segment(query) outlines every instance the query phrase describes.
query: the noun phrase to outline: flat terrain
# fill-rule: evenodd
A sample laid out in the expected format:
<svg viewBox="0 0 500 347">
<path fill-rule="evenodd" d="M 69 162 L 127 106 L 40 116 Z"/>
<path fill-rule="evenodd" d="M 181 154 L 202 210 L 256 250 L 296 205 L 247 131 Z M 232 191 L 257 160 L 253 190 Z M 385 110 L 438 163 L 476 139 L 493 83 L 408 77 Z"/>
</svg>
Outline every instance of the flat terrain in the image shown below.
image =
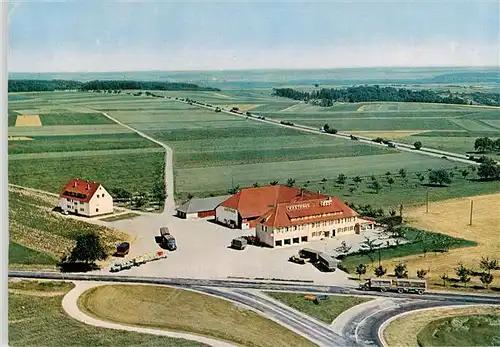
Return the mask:
<svg viewBox="0 0 500 347">
<path fill-rule="evenodd" d="M 422 344 L 422 346 L 444 346 L 437 340 L 426 340 L 429 335 L 429 325 L 436 321 L 453 317 L 464 317 L 474 315 L 491 315 L 500 316 L 500 308 L 496 307 L 467 307 L 463 308 L 445 308 L 422 311 L 403 316 L 391 322 L 383 332 L 384 338 L 390 347 L 412 347 Z M 467 346 L 490 345 L 484 343 L 476 344 L 472 344 L 473 340 L 469 338 L 481 338 L 481 332 L 474 334 L 469 333 L 465 334 L 453 331 L 452 336 L 461 341 L 453 340 L 457 344 L 452 344 L 450 340 L 446 341 L 448 346 Z M 423 332 L 426 336 L 420 336 Z M 432 341 L 432 345 L 427 343 Z M 432 329 L 432 333 L 436 330 Z"/>
<path fill-rule="evenodd" d="M 52 212 L 53 208 L 57 206 L 57 199 L 53 197 L 17 189 L 9 188 L 9 236 L 10 240 L 9 251 L 9 261 L 10 267 L 21 267 L 26 268 L 32 266 L 53 269 L 62 255 L 74 246 L 76 237 L 79 233 L 93 231 L 97 232 L 111 252 L 112 248 L 119 241 L 128 240 L 129 236 L 116 230 L 65 217 L 56 212 Z"/>
<path fill-rule="evenodd" d="M 93 327 L 76 321 L 65 314 L 62 308 L 61 303 L 63 296 L 73 287 L 73 283 L 57 282 L 8 282 L 9 316 L 8 326 L 9 332 L 9 346 L 18 346 L 22 347 L 31 346 L 74 346 L 76 342 L 80 346 L 106 346 L 110 345 L 139 346 L 173 346 L 178 347 L 204 346 L 200 343 L 178 339 Z"/>
<path fill-rule="evenodd" d="M 266 294 L 301 312 L 302 312 L 327 324 L 331 324 L 335 318 L 343 312 L 359 304 L 372 300 L 372 299 L 351 296 L 329 295 L 329 300 L 322 301 L 318 304 L 315 304 L 312 300 L 308 300 L 303 297 L 309 294 L 302 294 L 279 292 L 266 292 Z"/>
<path fill-rule="evenodd" d="M 125 285 L 107 285 L 90 289 L 79 298 L 79 307 L 86 313 L 98 318 L 114 322 L 145 327 L 162 328 L 168 330 L 188 332 L 216 338 L 247 346 L 314 346 L 308 341 L 278 324 L 242 307 L 237 306 L 228 301 L 190 291 L 157 286 Z"/>
<path fill-rule="evenodd" d="M 415 273 L 419 269 L 429 269 L 429 283 L 434 286 L 442 284 L 441 276 L 446 273 L 450 277 L 456 277 L 455 270 L 459 262 L 476 271 L 480 271 L 479 264 L 481 257 L 487 257 L 498 260 L 500 252 L 500 238 L 498 234 L 498 227 L 500 223 L 500 214 L 496 211 L 500 211 L 500 194 L 495 194 L 435 202 L 430 204 L 429 213 L 425 213 L 425 207 L 417 207 L 406 210 L 406 218 L 411 226 L 427 230 L 431 230 L 452 236 L 476 242 L 478 246 L 465 249 L 457 249 L 441 254 L 430 253 L 426 255 L 416 255 L 384 261 L 383 265 L 391 271 L 396 263 L 402 261 L 406 263 L 410 273 Z M 492 271 L 494 278 L 491 288 L 498 290 L 500 286 L 500 270 Z M 474 200 L 473 226 L 469 225 L 470 200 Z M 468 286 L 482 286 L 480 279 L 474 276 Z M 459 282 L 456 286 L 463 286 Z"/>
</svg>

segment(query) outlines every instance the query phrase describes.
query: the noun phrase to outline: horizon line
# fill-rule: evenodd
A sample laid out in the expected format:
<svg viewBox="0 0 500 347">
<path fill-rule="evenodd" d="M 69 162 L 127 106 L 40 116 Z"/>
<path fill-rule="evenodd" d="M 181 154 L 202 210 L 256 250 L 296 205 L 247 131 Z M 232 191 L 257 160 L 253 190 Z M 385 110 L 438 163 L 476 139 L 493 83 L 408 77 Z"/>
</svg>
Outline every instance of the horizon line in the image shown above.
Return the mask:
<svg viewBox="0 0 500 347">
<path fill-rule="evenodd" d="M 85 71 L 7 71 L 9 75 L 10 73 L 40 74 L 60 74 L 83 73 L 118 73 L 141 72 L 162 72 L 185 73 L 208 72 L 226 72 L 249 71 L 267 71 L 271 70 L 278 71 L 290 71 L 305 70 L 309 71 L 326 70 L 343 70 L 366 69 L 378 69 L 382 68 L 403 69 L 439 68 L 493 68 L 498 69 L 500 74 L 500 64 L 498 65 L 413 65 L 389 66 L 391 65 L 369 66 L 337 67 L 320 67 L 298 68 L 279 68 L 281 67 L 255 68 L 227 69 L 204 69 L 182 70 L 158 69 L 141 69 L 123 70 Z"/>
</svg>

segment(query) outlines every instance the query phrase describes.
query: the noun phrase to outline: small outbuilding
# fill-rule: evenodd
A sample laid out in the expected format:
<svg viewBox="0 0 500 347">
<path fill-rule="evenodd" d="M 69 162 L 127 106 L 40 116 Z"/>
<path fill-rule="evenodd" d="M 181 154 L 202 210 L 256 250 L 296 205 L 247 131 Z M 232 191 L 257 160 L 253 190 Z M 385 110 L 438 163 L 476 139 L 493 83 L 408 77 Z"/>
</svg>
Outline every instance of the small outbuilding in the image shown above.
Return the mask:
<svg viewBox="0 0 500 347">
<path fill-rule="evenodd" d="M 176 211 L 178 217 L 186 219 L 205 218 L 214 217 L 216 214 L 216 209 L 219 204 L 224 201 L 228 199 L 229 195 L 223 195 L 225 196 L 220 196 L 204 198 L 193 198 L 177 208 Z"/>
<path fill-rule="evenodd" d="M 59 205 L 63 213 L 70 213 L 90 217 L 113 213 L 113 198 L 102 185 L 96 182 L 84 180 L 77 178 L 72 178 L 66 185 L 60 194 Z"/>
</svg>

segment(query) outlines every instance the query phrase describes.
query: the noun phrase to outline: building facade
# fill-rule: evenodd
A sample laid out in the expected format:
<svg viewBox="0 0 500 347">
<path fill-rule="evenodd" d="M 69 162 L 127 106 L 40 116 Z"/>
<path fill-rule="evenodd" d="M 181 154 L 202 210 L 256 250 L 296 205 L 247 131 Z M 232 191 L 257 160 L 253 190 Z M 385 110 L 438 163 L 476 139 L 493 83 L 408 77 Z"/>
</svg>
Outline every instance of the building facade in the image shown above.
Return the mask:
<svg viewBox="0 0 500 347">
<path fill-rule="evenodd" d="M 329 238 L 357 233 L 361 232 L 362 225 L 372 223 L 372 221 L 361 219 L 356 212 L 350 208 L 337 198 L 326 197 L 326 198 L 308 200 L 297 202 L 279 204 L 270 210 L 260 218 L 256 226 L 256 236 L 262 242 L 271 247 L 287 246 L 324 238 Z"/>
<path fill-rule="evenodd" d="M 217 197 L 201 198 L 193 198 L 188 201 L 180 206 L 176 209 L 177 217 L 185 219 L 189 219 L 208 218 L 215 217 L 216 213 L 216 209 L 218 205 L 230 196 L 215 196 Z"/>
<path fill-rule="evenodd" d="M 59 205 L 63 213 L 70 213 L 84 216 L 91 217 L 113 213 L 113 199 L 103 186 L 98 183 L 82 180 L 75 178 L 76 179 L 71 179 L 60 194 Z"/>
</svg>

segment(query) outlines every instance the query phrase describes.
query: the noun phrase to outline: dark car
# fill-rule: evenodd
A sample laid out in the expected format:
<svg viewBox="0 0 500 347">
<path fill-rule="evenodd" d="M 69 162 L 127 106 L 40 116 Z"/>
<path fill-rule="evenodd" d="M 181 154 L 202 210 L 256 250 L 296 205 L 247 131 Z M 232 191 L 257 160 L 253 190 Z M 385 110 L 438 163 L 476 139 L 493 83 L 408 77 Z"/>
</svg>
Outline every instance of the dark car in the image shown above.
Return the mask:
<svg viewBox="0 0 500 347">
<path fill-rule="evenodd" d="M 117 247 L 116 252 L 115 254 L 119 256 L 124 256 L 128 254 L 129 252 L 130 247 L 130 243 L 126 242 L 121 242 Z"/>
</svg>

